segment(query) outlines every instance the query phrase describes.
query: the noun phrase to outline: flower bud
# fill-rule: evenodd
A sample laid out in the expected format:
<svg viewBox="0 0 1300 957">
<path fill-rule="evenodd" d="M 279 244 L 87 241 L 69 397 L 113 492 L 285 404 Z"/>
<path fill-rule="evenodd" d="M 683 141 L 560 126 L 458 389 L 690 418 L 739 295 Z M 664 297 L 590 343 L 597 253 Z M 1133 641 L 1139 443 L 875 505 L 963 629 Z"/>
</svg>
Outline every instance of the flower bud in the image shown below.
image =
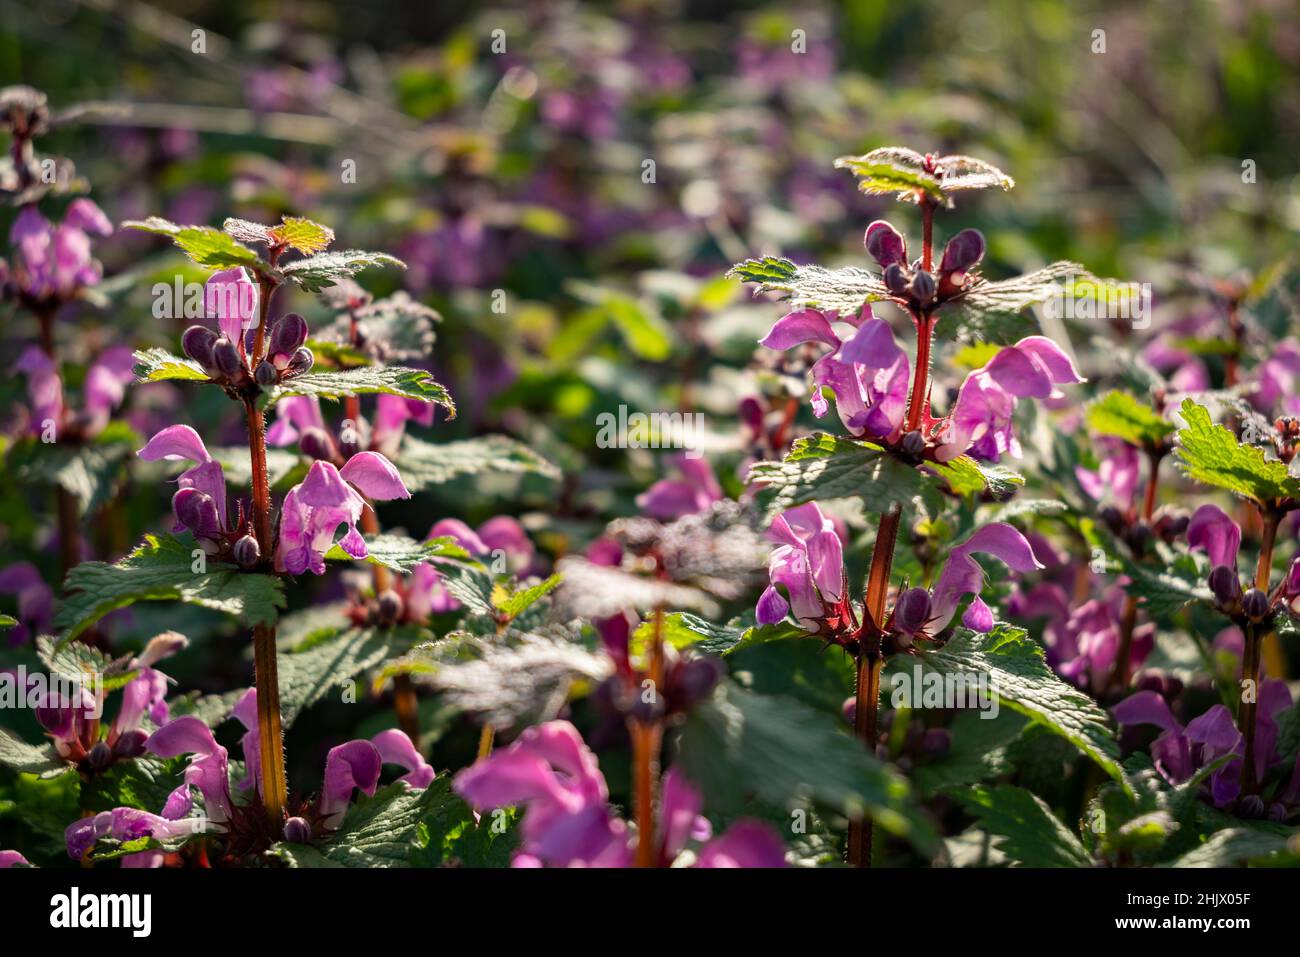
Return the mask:
<svg viewBox="0 0 1300 957">
<path fill-rule="evenodd" d="M 194 488 L 182 488 L 172 498 L 173 511 L 178 521 L 198 538 L 215 538 L 220 532 L 219 515 L 216 502 L 211 496 Z"/>
<path fill-rule="evenodd" d="M 292 355 L 306 340 L 308 333 L 308 327 L 305 319 L 298 313 L 288 313 L 275 322 L 271 330 L 268 349 L 268 355 Z"/>
<path fill-rule="evenodd" d="M 936 283 L 933 275 L 924 270 L 918 270 L 911 280 L 911 293 L 916 300 L 921 303 L 926 303 L 933 299 L 936 292 Z"/>
<path fill-rule="evenodd" d="M 877 220 L 869 225 L 864 236 L 864 244 L 867 251 L 883 268 L 906 261 L 906 244 L 900 233 L 887 221 Z"/>
<path fill-rule="evenodd" d="M 905 295 L 907 289 L 908 279 L 903 267 L 897 263 L 893 263 L 884 270 L 883 280 L 890 293 L 899 296 Z"/>
<path fill-rule="evenodd" d="M 242 569 L 249 570 L 256 568 L 260 560 L 260 547 L 255 537 L 251 535 L 245 535 L 236 541 L 232 550 L 233 556 Z"/>
<path fill-rule="evenodd" d="M 200 363 L 206 370 L 214 367 L 213 349 L 218 339 L 217 334 L 206 326 L 200 325 L 192 325 L 184 333 L 181 341 L 183 350 L 186 355 Z"/>
<path fill-rule="evenodd" d="M 1118 531 L 1123 527 L 1124 519 L 1123 513 L 1116 507 L 1112 505 L 1107 505 L 1098 510 L 1098 516 L 1107 527 L 1114 531 Z"/>
<path fill-rule="evenodd" d="M 950 751 L 952 739 L 950 730 L 944 728 L 931 728 L 926 730 L 922 736 L 920 745 L 922 752 L 937 757 L 943 757 Z"/>
<path fill-rule="evenodd" d="M 902 438 L 901 445 L 904 452 L 912 456 L 919 456 L 925 451 L 925 439 L 920 430 L 914 430 L 905 434 Z"/>
<path fill-rule="evenodd" d="M 855 725 L 856 719 L 856 709 L 857 705 L 855 696 L 848 696 L 842 704 L 842 714 L 845 721 L 851 726 Z"/>
<path fill-rule="evenodd" d="M 723 667 L 719 659 L 712 656 L 696 656 L 680 661 L 669 676 L 667 693 L 673 710 L 679 712 L 687 712 L 712 693 L 722 675 Z"/>
<path fill-rule="evenodd" d="M 1208 584 L 1217 601 L 1222 605 L 1233 605 L 1241 596 L 1241 588 L 1236 570 L 1226 565 L 1219 565 L 1212 570 L 1208 578 Z"/>
<path fill-rule="evenodd" d="M 310 824 L 302 817 L 295 816 L 289 818 L 285 823 L 283 830 L 284 841 L 297 844 L 309 844 L 312 834 Z"/>
<path fill-rule="evenodd" d="M 234 343 L 227 338 L 222 337 L 213 346 L 213 361 L 217 370 L 227 377 L 234 377 L 243 367 L 243 362 Z"/>
<path fill-rule="evenodd" d="M 1251 819 L 1258 819 L 1265 816 L 1266 808 L 1263 799 L 1257 794 L 1246 794 L 1239 802 L 1237 810 L 1240 817 Z"/>
<path fill-rule="evenodd" d="M 139 757 L 145 753 L 145 744 L 148 738 L 148 733 L 140 729 L 132 729 L 119 736 L 112 749 L 114 757 L 127 760 Z"/>
<path fill-rule="evenodd" d="M 402 598 L 395 590 L 387 589 L 379 595 L 377 601 L 379 618 L 382 622 L 393 623 L 399 620 L 404 610 L 404 603 Z"/>
<path fill-rule="evenodd" d="M 985 251 L 985 239 L 977 229 L 966 229 L 953 236 L 946 245 L 939 267 L 941 273 L 968 271 L 982 259 Z"/>
<path fill-rule="evenodd" d="M 270 388 L 277 384 L 279 377 L 279 372 L 270 361 L 264 360 L 258 365 L 254 375 L 255 380 L 260 387 L 265 388 Z"/>
<path fill-rule="evenodd" d="M 1253 622 L 1262 621 L 1268 614 L 1270 605 L 1268 597 L 1263 591 L 1256 588 L 1252 588 L 1244 594 L 1242 601 L 1242 611 Z"/>
<path fill-rule="evenodd" d="M 314 459 L 333 461 L 336 457 L 336 449 L 332 437 L 323 429 L 319 427 L 309 427 L 302 431 L 299 443 L 299 448 L 302 453 Z"/>
<path fill-rule="evenodd" d="M 90 767 L 96 770 L 102 770 L 110 765 L 113 759 L 113 753 L 105 741 L 99 740 L 90 750 L 86 759 Z"/>
<path fill-rule="evenodd" d="M 1169 506 L 1164 506 L 1157 512 L 1153 526 L 1153 530 L 1163 541 L 1172 542 L 1185 534 L 1190 522 L 1190 517 L 1186 510 Z"/>
<path fill-rule="evenodd" d="M 314 363 L 314 358 L 313 353 L 308 349 L 304 347 L 298 349 L 294 352 L 286 370 L 292 375 L 299 375 L 304 373 L 311 369 Z"/>
<path fill-rule="evenodd" d="M 1289 814 L 1286 805 L 1280 802 L 1275 802 L 1268 806 L 1268 819 L 1275 823 L 1282 823 L 1288 818 Z"/>
<path fill-rule="evenodd" d="M 895 604 L 891 624 L 895 630 L 907 634 L 914 634 L 922 628 L 930 618 L 931 608 L 930 594 L 926 588 L 916 587 L 904 591 L 898 598 Z"/>
</svg>

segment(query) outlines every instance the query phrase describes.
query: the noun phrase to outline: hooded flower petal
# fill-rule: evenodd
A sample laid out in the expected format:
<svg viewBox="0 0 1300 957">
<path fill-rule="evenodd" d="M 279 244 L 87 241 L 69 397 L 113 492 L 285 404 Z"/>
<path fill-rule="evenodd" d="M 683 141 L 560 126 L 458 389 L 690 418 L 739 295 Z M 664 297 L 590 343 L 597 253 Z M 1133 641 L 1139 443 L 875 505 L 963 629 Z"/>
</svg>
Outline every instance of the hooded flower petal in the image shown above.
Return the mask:
<svg viewBox="0 0 1300 957">
<path fill-rule="evenodd" d="M 322 791 L 318 804 L 325 828 L 336 829 L 342 821 L 354 789 L 359 789 L 367 795 L 373 795 L 377 788 L 383 761 L 378 749 L 369 741 L 355 740 L 332 748 L 327 755 Z"/>
<path fill-rule="evenodd" d="M 370 740 L 379 753 L 383 763 L 397 764 L 409 772 L 399 779 L 414 788 L 427 788 L 434 778 L 436 772 L 422 757 L 405 732 L 395 728 L 377 734 Z"/>
<path fill-rule="evenodd" d="M 774 350 L 783 351 L 807 342 L 821 342 L 839 348 L 840 340 L 823 314 L 817 310 L 806 309 L 789 313 L 776 321 L 765 337 L 759 341 L 760 345 Z"/>
<path fill-rule="evenodd" d="M 297 442 L 303 433 L 310 429 L 326 429 L 318 398 L 314 396 L 288 396 L 275 404 L 275 421 L 267 431 L 266 438 L 268 445 L 279 447 L 287 446 Z"/>
<path fill-rule="evenodd" d="M 259 297 L 258 288 L 241 266 L 215 272 L 206 280 L 204 304 L 208 315 L 218 318 L 221 333 L 232 342 L 238 344 L 242 341 L 244 329 L 255 328 L 258 316 Z"/>
<path fill-rule="evenodd" d="M 1187 527 L 1188 544 L 1192 549 L 1205 549 L 1213 566 L 1227 566 L 1235 569 L 1242 536 L 1240 526 L 1215 505 L 1207 504 L 1199 507 L 1193 515 Z"/>
<path fill-rule="evenodd" d="M 752 820 L 740 820 L 731 826 L 725 833 L 702 848 L 695 866 L 701 868 L 782 868 L 786 866 L 784 845 L 777 833 L 767 824 Z"/>
<path fill-rule="evenodd" d="M 357 487 L 363 493 L 374 500 L 408 499 L 412 496 L 405 486 L 398 471 L 387 458 L 377 452 L 363 451 L 352 456 L 339 471 L 340 476 Z"/>
<path fill-rule="evenodd" d="M 932 600 L 932 616 L 927 628 L 928 633 L 934 635 L 943 630 L 951 620 L 961 599 L 968 594 L 978 595 L 983 585 L 983 570 L 971 556 L 976 552 L 990 555 L 998 559 L 1015 571 L 1024 573 L 1042 568 L 1034 555 L 1032 547 L 1022 533 L 1007 523 L 993 523 L 978 530 L 965 542 L 953 549 L 935 585 Z"/>
<path fill-rule="evenodd" d="M 217 744 L 210 728 L 196 717 L 188 715 L 174 719 L 151 735 L 146 743 L 146 750 L 162 758 L 171 758 L 186 754 L 192 755 L 184 775 L 186 783 L 195 787 L 203 794 L 208 817 L 216 823 L 222 823 L 229 819 L 231 810 L 227 750 Z"/>
</svg>

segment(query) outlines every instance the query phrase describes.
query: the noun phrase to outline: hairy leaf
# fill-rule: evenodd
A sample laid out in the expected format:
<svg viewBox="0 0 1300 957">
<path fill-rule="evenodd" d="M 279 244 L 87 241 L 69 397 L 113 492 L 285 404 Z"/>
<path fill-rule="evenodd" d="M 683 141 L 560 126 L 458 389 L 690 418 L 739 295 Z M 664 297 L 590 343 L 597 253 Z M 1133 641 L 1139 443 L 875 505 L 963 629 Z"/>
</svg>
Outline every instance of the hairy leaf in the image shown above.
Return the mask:
<svg viewBox="0 0 1300 957">
<path fill-rule="evenodd" d="M 455 417 L 455 405 L 447 389 L 435 381 L 430 372 L 397 366 L 372 366 L 333 371 L 311 372 L 286 380 L 265 394 L 267 403 L 273 403 L 286 396 L 301 395 L 337 400 L 344 397 L 380 393 L 437 404 L 446 410 L 450 419 Z"/>
<path fill-rule="evenodd" d="M 1176 453 L 1182 470 L 1192 479 L 1233 493 L 1261 504 L 1280 498 L 1300 496 L 1300 480 L 1290 475 L 1286 464 L 1279 461 L 1266 459 L 1263 450 L 1257 447 L 1240 443 L 1229 430 L 1212 422 L 1207 409 L 1189 398 L 1182 403 L 1180 414 L 1185 425 L 1178 430 Z"/>
</svg>

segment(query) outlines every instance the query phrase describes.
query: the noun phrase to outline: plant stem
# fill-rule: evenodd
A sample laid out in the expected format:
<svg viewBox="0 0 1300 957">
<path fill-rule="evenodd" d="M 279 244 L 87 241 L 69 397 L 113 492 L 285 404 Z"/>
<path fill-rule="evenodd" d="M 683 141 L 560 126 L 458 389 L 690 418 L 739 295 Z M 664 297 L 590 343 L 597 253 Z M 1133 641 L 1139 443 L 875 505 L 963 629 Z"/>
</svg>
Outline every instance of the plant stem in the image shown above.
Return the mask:
<svg viewBox="0 0 1300 957">
<path fill-rule="evenodd" d="M 1137 610 L 1138 598 L 1130 593 L 1126 598 L 1121 615 L 1120 636 L 1115 665 L 1109 684 L 1122 690 L 1127 687 L 1130 678 L 1132 642 L 1137 620 Z M 1163 452 L 1148 450 L 1149 475 L 1144 495 L 1141 517 L 1144 522 L 1150 522 L 1154 513 L 1157 494 L 1160 463 L 1163 457 Z"/>
<path fill-rule="evenodd" d="M 634 717 L 629 723 L 632 747 L 634 786 L 634 803 L 637 826 L 636 866 L 640 868 L 654 867 L 657 863 L 657 847 L 655 837 L 655 794 L 659 769 L 659 755 L 662 738 L 662 726 L 656 718 L 646 723 Z M 662 642 L 664 613 L 661 607 L 654 612 L 652 640 L 649 649 L 649 677 L 653 694 L 657 697 L 662 688 L 663 654 Z"/>
<path fill-rule="evenodd" d="M 855 706 L 855 733 L 866 745 L 870 753 L 874 756 L 880 691 L 880 680 L 884 659 L 878 648 L 873 651 L 859 653 L 858 660 Z M 860 820 L 850 820 L 848 834 L 848 862 L 852 867 L 869 868 L 871 864 L 873 837 L 873 822 L 868 816 Z"/>
<path fill-rule="evenodd" d="M 491 754 L 493 748 L 495 733 L 493 726 L 489 724 L 485 724 L 481 730 L 477 753 L 477 760 L 481 760 L 487 757 Z"/>
<path fill-rule="evenodd" d="M 259 739 L 262 800 L 268 816 L 275 825 L 284 819 L 287 794 L 283 740 L 278 682 L 278 666 L 275 627 L 260 624 L 254 630 L 255 676 Z M 274 549 L 265 437 L 265 418 L 253 397 L 244 398 L 249 443 L 251 471 L 252 525 L 263 563 L 271 563 Z M 254 369 L 262 357 L 264 334 L 275 284 L 260 276 L 259 319 L 250 367 Z"/>
<path fill-rule="evenodd" d="M 922 269 L 928 272 L 932 272 L 933 262 L 933 244 L 932 239 L 935 204 L 927 195 L 923 195 L 920 200 L 922 216 L 923 234 Z"/>
<path fill-rule="evenodd" d="M 1260 684 L 1261 644 L 1271 629 L 1267 623 L 1248 622 L 1245 628 L 1238 716 L 1238 728 L 1245 738 L 1244 765 L 1242 787 L 1244 793 L 1254 793 L 1258 786 L 1255 758 L 1255 744 L 1257 725 L 1257 706 Z M 1281 515 L 1277 510 L 1269 509 L 1264 512 L 1262 537 L 1254 584 L 1255 588 L 1267 593 L 1269 587 L 1273 553 Z"/>
</svg>

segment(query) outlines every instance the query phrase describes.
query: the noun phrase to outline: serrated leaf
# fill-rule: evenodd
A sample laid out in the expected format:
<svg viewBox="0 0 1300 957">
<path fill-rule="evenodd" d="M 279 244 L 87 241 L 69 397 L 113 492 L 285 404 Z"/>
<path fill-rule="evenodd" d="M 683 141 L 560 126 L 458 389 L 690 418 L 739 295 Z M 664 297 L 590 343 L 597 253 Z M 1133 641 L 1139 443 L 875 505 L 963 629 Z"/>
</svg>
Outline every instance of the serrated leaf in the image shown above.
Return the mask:
<svg viewBox="0 0 1300 957">
<path fill-rule="evenodd" d="M 764 626 L 719 625 L 690 613 L 675 613 L 664 616 L 661 640 L 677 649 L 691 648 L 700 653 L 721 656 L 766 642 L 810 637 L 808 633 L 794 625 L 786 622 Z M 634 658 L 639 658 L 644 654 L 653 631 L 653 622 L 648 620 L 641 623 L 631 637 L 630 652 Z"/>
<path fill-rule="evenodd" d="M 1177 433 L 1176 455 L 1184 473 L 1198 482 L 1222 489 L 1264 505 L 1277 499 L 1300 496 L 1300 480 L 1290 475 L 1286 463 L 1266 459 L 1263 450 L 1255 446 L 1242 444 L 1229 430 L 1212 422 L 1209 411 L 1188 397 L 1179 410 L 1184 424 Z"/>
<path fill-rule="evenodd" d="M 194 360 L 173 355 L 160 348 L 151 348 L 134 352 L 135 365 L 133 371 L 137 381 L 143 383 L 171 380 L 208 381 L 209 377 L 200 364 Z"/>
<path fill-rule="evenodd" d="M 1113 437 L 1136 446 L 1152 448 L 1157 447 L 1174 431 L 1174 425 L 1130 394 L 1118 391 L 1112 391 L 1087 405 L 1085 420 L 1089 430 L 1097 435 Z"/>
<path fill-rule="evenodd" d="M 1176 868 L 1215 868 L 1239 866 L 1248 863 L 1267 863 L 1269 859 L 1285 855 L 1292 857 L 1300 854 L 1300 828 L 1280 833 L 1245 827 L 1237 827 L 1219 831 L 1212 835 L 1200 846 L 1168 864 Z"/>
<path fill-rule="evenodd" d="M 864 192 L 874 194 L 897 192 L 900 200 L 915 202 L 922 193 L 943 206 L 952 206 L 949 194 L 960 191 L 997 187 L 1007 191 L 1015 185 L 1012 178 L 991 164 L 973 157 L 955 154 L 931 158 L 927 167 L 927 158 L 909 148 L 883 147 L 858 157 L 846 156 L 835 159 L 835 167 L 850 169 L 860 179 L 859 188 Z"/>
<path fill-rule="evenodd" d="M 493 603 L 498 613 L 505 619 L 513 619 L 529 608 L 559 585 L 563 576 L 556 574 L 539 583 L 508 594 L 493 595 Z"/>
<path fill-rule="evenodd" d="M 271 852 L 292 867 L 328 867 L 383 868 L 408 866 L 420 821 L 440 803 L 456 800 L 445 777 L 434 781 L 429 788 L 415 790 L 400 781 L 379 789 L 371 798 L 362 798 L 348 810 L 338 830 L 318 847 L 285 843 L 275 845 Z"/>
<path fill-rule="evenodd" d="M 1042 647 L 1029 639 L 1023 629 L 1000 623 L 990 633 L 980 634 L 961 627 L 940 650 L 922 653 L 920 659 L 924 665 L 945 674 L 972 676 L 987 673 L 992 677 L 991 693 L 1003 704 L 1070 741 L 1131 793 L 1131 788 L 1119 763 L 1119 750 L 1106 713 L 1088 696 L 1059 678 L 1046 663 Z"/>
<path fill-rule="evenodd" d="M 56 612 L 54 626 L 64 633 L 63 641 L 70 640 L 111 611 L 141 601 L 177 600 L 232 615 L 248 626 L 273 623 L 284 602 L 282 583 L 273 575 L 243 572 L 232 566 L 209 562 L 205 572 L 195 573 L 192 569 L 196 547 L 191 539 L 187 544 L 169 535 L 146 535 L 144 542 L 117 563 L 84 562 L 74 567 L 65 579 L 63 597 Z"/>
<path fill-rule="evenodd" d="M 130 228 L 167 236 L 195 263 L 203 267 L 221 270 L 239 266 L 255 268 L 263 265 L 255 252 L 244 246 L 228 233 L 206 226 L 182 226 L 158 217 L 150 217 L 142 221 L 127 221 L 121 224 L 125 228 Z"/>
<path fill-rule="evenodd" d="M 71 770 L 71 766 L 61 760 L 50 744 L 32 745 L 22 740 L 8 729 L 0 728 L 0 764 L 20 773 L 33 774 L 43 777 L 55 776 Z"/>
<path fill-rule="evenodd" d="M 989 719 L 985 712 L 965 710 L 958 713 L 949 728 L 951 742 L 948 750 L 938 759 L 917 765 L 912 775 L 914 783 L 924 793 L 932 793 L 941 789 L 958 788 L 992 778 L 1009 770 L 1008 746 L 1018 738 L 1027 723 L 1024 717 L 1008 709 Z"/>
<path fill-rule="evenodd" d="M 1136 562 L 1122 553 L 1119 560 L 1129 581 L 1125 587 L 1128 592 L 1139 599 L 1139 604 L 1152 618 L 1165 618 L 1194 601 L 1213 602 L 1213 596 L 1206 584 L 1206 578 L 1192 556 L 1183 554 L 1168 566 L 1150 565 Z"/>
<path fill-rule="evenodd" d="M 907 504 L 919 497 L 926 497 L 933 503 L 937 494 L 934 481 L 873 443 L 818 432 L 797 440 L 782 462 L 758 462 L 751 467 L 747 482 L 764 485 L 758 497 L 769 520 L 788 508 L 815 500 L 860 497 L 871 512 L 884 512 L 897 504 Z"/>
<path fill-rule="evenodd" d="M 967 455 L 961 455 L 946 463 L 926 462 L 925 466 L 943 478 L 954 493 L 967 497 L 987 493 L 996 498 L 1008 497 L 1025 484 L 1025 477 L 1007 467 L 993 463 L 980 462 Z"/>
<path fill-rule="evenodd" d="M 327 248 L 335 239 L 334 231 L 328 227 L 305 218 L 300 217 L 284 216 L 281 224 L 268 229 L 268 237 L 275 245 L 287 245 L 299 252 L 309 256 L 320 252 Z"/>
<path fill-rule="evenodd" d="M 1019 865 L 1031 867 L 1090 867 L 1091 860 L 1081 841 L 1053 813 L 1043 800 L 1031 792 L 1021 788 L 1005 785 L 991 789 L 979 786 L 955 790 L 952 795 L 977 817 L 983 829 L 996 837 L 996 847 Z"/>
<path fill-rule="evenodd" d="M 303 651 L 279 654 L 279 670 L 282 723 L 287 730 L 304 709 L 332 693 L 341 697 L 344 691 L 360 673 L 404 651 L 410 642 L 413 632 L 404 629 L 350 628 L 331 637 L 319 639 Z"/>
<path fill-rule="evenodd" d="M 405 263 L 395 257 L 384 253 L 353 250 L 319 253 L 281 266 L 281 271 L 285 278 L 294 282 L 308 292 L 317 292 L 346 278 L 350 278 L 367 269 L 384 266 L 395 266 L 406 269 Z"/>
<path fill-rule="evenodd" d="M 445 483 L 460 476 L 489 472 L 532 473 L 558 480 L 562 475 L 558 468 L 530 447 L 507 436 L 493 435 L 436 444 L 406 434 L 394 462 L 408 489 L 415 493 L 434 485 Z"/>
<path fill-rule="evenodd" d="M 748 283 L 758 283 L 757 292 L 777 292 L 790 301 L 793 309 L 812 309 L 856 317 L 864 304 L 891 298 L 890 294 L 879 276 L 873 272 L 857 267 L 830 269 L 814 264 L 798 265 L 787 259 L 769 256 L 737 263 L 727 274 Z"/>
<path fill-rule="evenodd" d="M 917 167 L 877 153 L 869 153 L 859 157 L 845 156 L 837 158 L 834 162 L 835 167 L 850 170 L 858 179 L 858 187 L 861 192 L 874 195 L 896 193 L 900 194 L 923 193 L 941 205 L 947 205 L 948 201 L 937 177 Z"/>
<path fill-rule="evenodd" d="M 424 542 L 419 542 L 406 536 L 394 534 L 381 534 L 366 538 L 368 554 L 364 561 L 387 568 L 402 574 L 409 574 L 417 565 L 429 562 L 436 558 L 469 559 L 469 555 L 451 536 L 444 536 Z M 324 556 L 328 561 L 357 561 L 336 543 Z"/>
<path fill-rule="evenodd" d="M 38 657 L 52 675 L 61 675 L 72 679 L 84 681 L 88 677 L 93 677 L 100 682 L 99 690 L 105 693 L 121 688 L 135 677 L 136 673 L 128 668 L 129 655 L 114 661 L 99 650 L 81 642 L 70 642 L 58 643 L 52 636 L 42 635 L 37 638 L 36 645 Z"/>
<path fill-rule="evenodd" d="M 960 301 L 963 307 L 982 313 L 1019 313 L 1026 308 L 1065 294 L 1076 285 L 1084 283 L 1103 285 L 1101 281 L 1079 264 L 1067 261 L 1059 261 L 1036 271 L 1004 280 L 992 281 L 979 277 L 969 284 L 962 294 Z M 971 321 L 979 322 L 978 317 L 971 317 Z M 942 331 L 943 322 L 940 322 L 938 331 Z"/>
<path fill-rule="evenodd" d="M 371 366 L 333 371 L 311 372 L 286 380 L 264 395 L 268 405 L 286 396 L 301 395 L 337 400 L 345 397 L 369 394 L 387 394 L 437 404 L 446 409 L 448 419 L 455 419 L 455 405 L 448 391 L 428 371 L 395 366 Z"/>
<path fill-rule="evenodd" d="M 681 734 L 678 758 L 688 778 L 704 792 L 706 806 L 718 814 L 741 813 L 752 797 L 777 808 L 812 798 L 854 816 L 866 813 L 881 827 L 927 851 L 935 842 L 934 829 L 913 799 L 906 779 L 868 754 L 862 744 L 841 728 L 833 716 L 818 712 L 794 699 L 751 692 L 726 681 L 709 700 L 698 706 L 687 719 Z"/>
</svg>

